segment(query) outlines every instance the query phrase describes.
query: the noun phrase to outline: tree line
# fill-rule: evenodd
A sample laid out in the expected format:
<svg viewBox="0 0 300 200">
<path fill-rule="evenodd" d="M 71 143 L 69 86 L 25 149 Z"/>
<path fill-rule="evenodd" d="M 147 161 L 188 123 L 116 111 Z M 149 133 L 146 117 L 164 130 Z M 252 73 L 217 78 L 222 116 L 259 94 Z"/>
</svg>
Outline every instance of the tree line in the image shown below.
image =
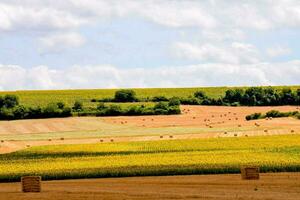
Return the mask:
<svg viewBox="0 0 300 200">
<path fill-rule="evenodd" d="M 0 120 L 32 119 L 45 118 L 63 117 L 76 116 L 107 116 L 130 115 L 160 115 L 181 114 L 180 107 L 179 108 L 180 102 L 176 99 L 172 99 L 168 102 L 158 102 L 152 106 L 140 105 L 132 105 L 125 107 L 121 107 L 120 105 L 114 104 L 105 105 L 104 103 L 99 103 L 96 108 L 88 107 L 84 107 L 81 101 L 76 100 L 73 107 L 68 107 L 62 102 L 50 103 L 44 107 L 38 106 L 34 107 L 21 105 L 17 96 L 13 95 L 6 95 L 4 96 L 0 96 Z"/>
<path fill-rule="evenodd" d="M 169 101 L 172 99 L 179 99 L 180 104 L 189 105 L 213 105 L 236 106 L 267 106 L 290 105 L 300 105 L 300 89 L 293 91 L 289 88 L 285 88 L 281 90 L 277 90 L 272 87 L 250 87 L 246 89 L 235 88 L 237 89 L 228 89 L 223 97 L 215 98 L 211 98 L 206 95 L 204 91 L 196 91 L 193 96 L 183 97 L 176 97 L 168 98 L 164 96 L 158 96 L 142 98 L 137 98 L 136 93 L 132 90 L 120 90 L 116 92 L 113 98 L 93 99 L 90 101 L 95 102 L 160 102 Z"/>
</svg>

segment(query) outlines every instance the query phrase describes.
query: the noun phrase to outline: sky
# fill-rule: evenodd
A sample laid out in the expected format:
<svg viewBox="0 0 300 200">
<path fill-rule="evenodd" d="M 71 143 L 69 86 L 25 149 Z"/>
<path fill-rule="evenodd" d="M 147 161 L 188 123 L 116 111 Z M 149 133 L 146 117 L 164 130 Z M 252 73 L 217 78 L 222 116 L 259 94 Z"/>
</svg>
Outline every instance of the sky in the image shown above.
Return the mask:
<svg viewBox="0 0 300 200">
<path fill-rule="evenodd" d="M 102 0 L 0 0 L 0 90 L 57 89 L 104 88 L 182 87 L 217 86 L 293 85 L 300 85 L 300 0 L 201 0 Z"/>
</svg>

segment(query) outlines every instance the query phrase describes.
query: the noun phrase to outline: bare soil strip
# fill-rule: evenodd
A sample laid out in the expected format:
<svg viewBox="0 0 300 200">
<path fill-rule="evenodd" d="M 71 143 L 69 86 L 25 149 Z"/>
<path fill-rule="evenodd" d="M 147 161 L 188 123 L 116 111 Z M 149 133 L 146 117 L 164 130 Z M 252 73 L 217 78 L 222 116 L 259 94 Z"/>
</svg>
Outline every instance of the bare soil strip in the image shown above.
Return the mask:
<svg viewBox="0 0 300 200">
<path fill-rule="evenodd" d="M 119 178 L 90 179 L 55 181 L 46 181 L 42 182 L 42 193 L 21 193 L 20 183 L 0 183 L 0 199 L 18 200 L 29 199 L 42 199 L 47 200 L 54 199 L 58 200 L 69 199 L 75 200 L 104 199 L 110 200 L 117 199 L 197 199 L 224 200 L 235 199 L 244 200 L 248 199 L 257 200 L 267 199 L 278 200 L 298 200 L 300 196 L 300 173 L 269 173 L 261 174 L 260 180 L 241 180 L 241 176 L 237 174 L 231 175 L 203 175 L 181 176 L 145 177 Z"/>
</svg>

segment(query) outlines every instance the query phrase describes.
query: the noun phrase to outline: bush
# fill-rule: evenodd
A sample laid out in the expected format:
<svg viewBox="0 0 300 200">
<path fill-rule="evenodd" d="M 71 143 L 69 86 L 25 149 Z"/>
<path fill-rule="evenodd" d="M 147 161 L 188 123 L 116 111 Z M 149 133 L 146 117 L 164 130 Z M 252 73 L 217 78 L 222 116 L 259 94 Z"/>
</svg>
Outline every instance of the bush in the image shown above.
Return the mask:
<svg viewBox="0 0 300 200">
<path fill-rule="evenodd" d="M 5 95 L 3 99 L 3 97 L 1 97 L 0 102 L 0 108 L 4 107 L 7 108 L 12 108 L 18 105 L 19 105 L 19 101 L 17 96 L 15 95 Z"/>
<path fill-rule="evenodd" d="M 278 117 L 282 117 L 283 115 L 284 114 L 276 110 L 270 110 L 272 111 L 268 111 L 266 114 L 266 117 L 274 117 L 272 118 Z"/>
<path fill-rule="evenodd" d="M 172 106 L 179 106 L 180 104 L 180 99 L 177 97 L 172 97 L 171 99 L 170 97 L 169 104 L 167 105 Z"/>
<path fill-rule="evenodd" d="M 58 102 L 57 105 L 59 109 L 63 109 L 65 106 L 66 105 L 62 102 Z"/>
<path fill-rule="evenodd" d="M 28 114 L 28 112 L 27 108 L 21 105 L 16 106 L 13 110 L 13 113 L 14 119 L 23 119 L 27 118 Z"/>
<path fill-rule="evenodd" d="M 262 118 L 262 114 L 260 113 L 253 113 L 255 114 L 248 115 L 246 116 L 246 120 L 253 120 Z"/>
<path fill-rule="evenodd" d="M 77 100 L 76 100 L 73 107 L 71 108 L 76 111 L 80 111 L 83 110 L 83 105 L 81 101 Z"/>
<path fill-rule="evenodd" d="M 189 97 L 187 98 L 182 98 L 180 99 L 180 103 L 184 105 L 201 105 L 202 101 L 200 99 L 193 97 Z"/>
<path fill-rule="evenodd" d="M 201 91 L 197 91 L 194 93 L 194 97 L 198 98 L 199 99 L 206 99 L 207 97 L 205 93 L 206 92 Z"/>
<path fill-rule="evenodd" d="M 154 96 L 152 99 L 153 102 L 168 101 L 170 100 L 166 97 L 162 96 Z"/>
<path fill-rule="evenodd" d="M 115 92 L 115 94 L 114 101 L 117 102 L 133 102 L 137 101 L 136 97 L 136 93 L 132 90 L 126 90 L 122 89 L 124 90 L 119 90 Z"/>
<path fill-rule="evenodd" d="M 106 109 L 105 115 L 109 116 L 113 116 L 122 115 L 123 113 L 123 112 L 122 108 L 118 105 L 112 104 L 113 105 L 109 105 Z"/>
</svg>

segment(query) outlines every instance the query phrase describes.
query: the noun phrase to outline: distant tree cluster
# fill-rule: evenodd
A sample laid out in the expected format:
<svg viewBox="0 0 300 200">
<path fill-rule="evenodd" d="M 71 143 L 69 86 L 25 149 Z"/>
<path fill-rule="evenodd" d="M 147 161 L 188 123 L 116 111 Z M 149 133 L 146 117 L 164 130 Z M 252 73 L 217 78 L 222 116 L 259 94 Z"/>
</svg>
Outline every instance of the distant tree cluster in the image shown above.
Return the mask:
<svg viewBox="0 0 300 200">
<path fill-rule="evenodd" d="M 121 106 L 117 104 L 112 104 L 106 105 L 103 102 L 99 103 L 96 109 L 84 109 L 77 114 L 80 116 L 87 116 L 91 115 L 98 116 L 118 116 L 122 115 L 125 116 L 146 115 L 162 115 L 179 114 L 181 113 L 180 108 L 178 103 L 175 99 L 169 102 L 159 102 L 154 105 L 155 106 L 137 105 L 132 105 L 124 107 Z"/>
<path fill-rule="evenodd" d="M 7 95 L 3 97 L 1 95 L 0 98 L 0 120 L 4 120 L 25 119 L 41 118 L 62 117 L 67 117 L 72 115 L 71 110 L 71 109 L 67 107 L 66 108 L 64 103 L 60 102 L 56 103 L 52 103 L 45 107 L 27 107 L 19 104 L 19 101 L 17 96 L 13 95 Z"/>
<path fill-rule="evenodd" d="M 196 91 L 193 96 L 185 97 L 176 97 L 168 98 L 164 96 L 158 96 L 142 98 L 137 98 L 135 92 L 132 90 L 120 90 L 116 92 L 114 98 L 106 98 L 98 100 L 96 99 L 92 99 L 92 102 L 167 102 L 173 98 L 177 98 L 181 104 L 190 105 L 214 105 L 237 106 L 265 106 L 288 105 L 300 105 L 300 89 L 293 91 L 289 88 L 285 88 L 281 90 L 277 90 L 272 87 L 250 87 L 246 89 L 235 88 L 237 89 L 228 89 L 223 97 L 215 98 L 211 98 L 206 95 L 203 91 Z"/>
<path fill-rule="evenodd" d="M 270 111 L 269 111 L 265 114 L 259 113 L 255 113 L 245 116 L 246 120 L 252 120 L 268 118 L 272 118 L 287 117 L 295 117 L 299 119 L 300 119 L 300 115 L 299 111 L 285 112 L 281 112 L 276 110 L 272 110 Z"/>
<path fill-rule="evenodd" d="M 264 88 L 260 87 L 250 87 L 245 90 L 243 89 L 230 89 L 225 92 L 225 96 L 217 99 L 211 98 L 205 95 L 205 93 L 201 91 L 195 92 L 193 97 L 183 98 L 181 100 L 181 104 L 201 105 L 215 105 L 236 106 L 241 106 L 239 105 L 248 106 L 268 106 L 291 105 L 300 105 L 300 89 L 294 92 L 290 88 L 285 88 L 281 90 L 276 90 L 271 87 Z"/>
</svg>

